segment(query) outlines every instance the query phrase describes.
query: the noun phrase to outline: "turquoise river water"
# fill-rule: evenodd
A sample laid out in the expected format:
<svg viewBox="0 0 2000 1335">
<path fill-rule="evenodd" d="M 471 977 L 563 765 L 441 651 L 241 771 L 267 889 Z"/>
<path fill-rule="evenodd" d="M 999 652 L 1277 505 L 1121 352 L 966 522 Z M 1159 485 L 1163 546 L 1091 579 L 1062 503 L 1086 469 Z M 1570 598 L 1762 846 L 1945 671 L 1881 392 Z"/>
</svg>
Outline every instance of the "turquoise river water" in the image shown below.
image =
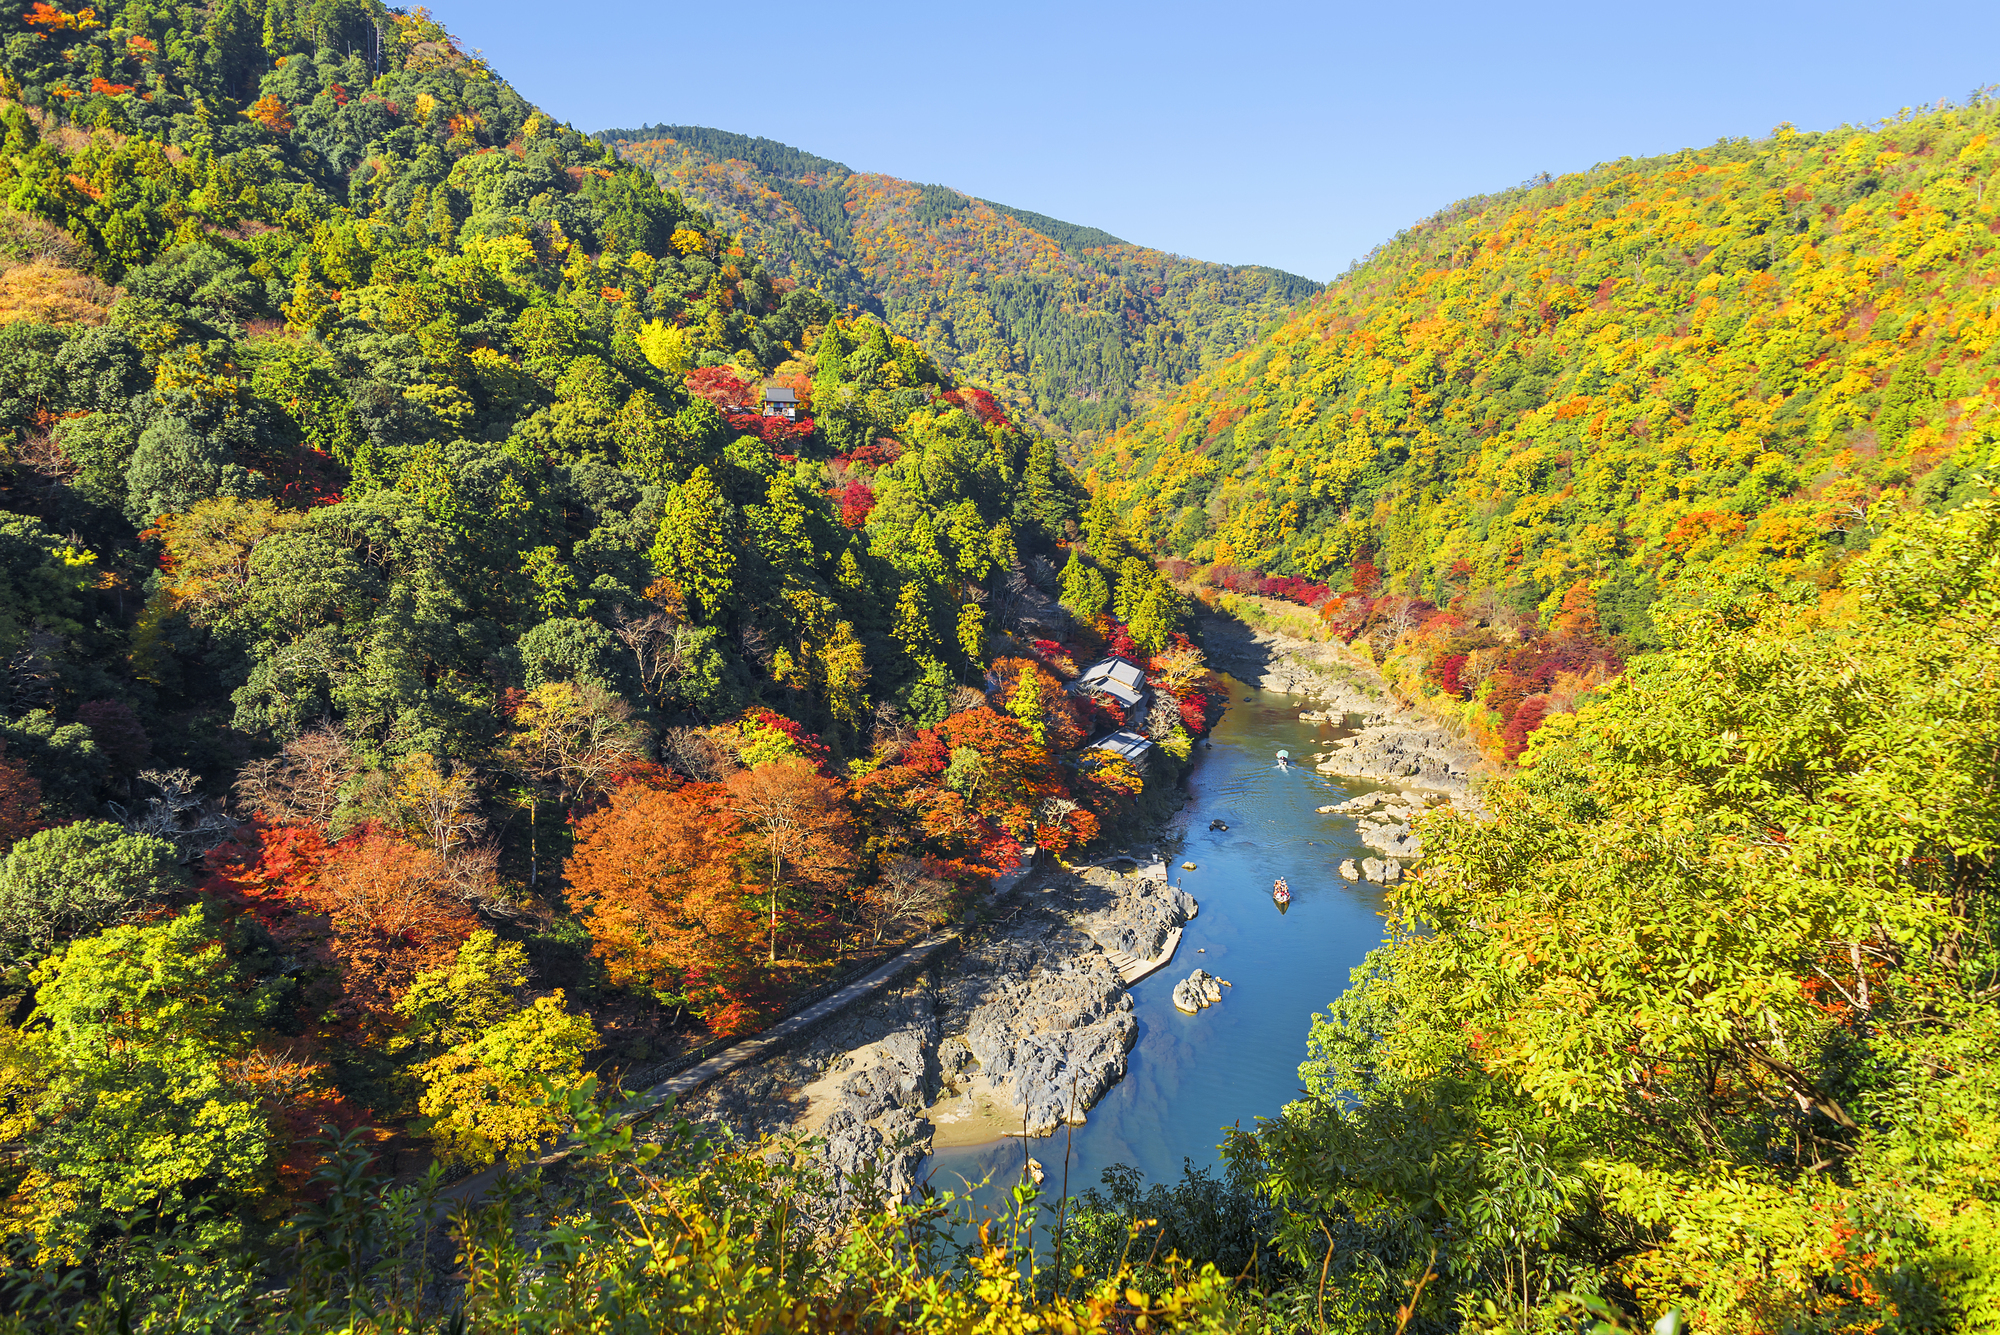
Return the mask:
<svg viewBox="0 0 2000 1335">
<path fill-rule="evenodd" d="M 1319 775 L 1311 769 L 1311 753 L 1337 732 L 1299 720 L 1299 697 L 1261 691 L 1225 677 L 1232 694 L 1227 712 L 1188 774 L 1187 844 L 1168 862 L 1170 873 L 1200 904 L 1171 964 L 1132 988 L 1139 1033 L 1124 1076 L 1075 1129 L 1068 1175 L 1072 1194 L 1098 1184 L 1103 1168 L 1121 1162 L 1141 1169 L 1150 1181 L 1179 1181 L 1185 1159 L 1197 1166 L 1217 1163 L 1225 1127 L 1273 1115 L 1299 1092 L 1298 1072 L 1311 1019 L 1346 988 L 1350 971 L 1383 938 L 1383 890 L 1339 877 L 1340 860 L 1365 856 L 1351 818 L 1317 814 L 1315 808 L 1380 785 Z M 1019 1179 L 1023 1155 L 1034 1154 L 1051 1172 L 1043 1190 L 1052 1198 L 1061 1189 L 1064 1132 L 1049 1138 L 940 1149 L 926 1163 L 934 1188 L 958 1191 L 991 1175 L 992 1186 L 977 1197 L 992 1200 Z M 1233 984 L 1220 1003 L 1191 1016 L 1178 1012 L 1169 1000 L 1172 987 L 1198 966 Z M 1282 875 L 1294 897 L 1283 913 L 1271 898 L 1272 882 Z M 1279 769 L 1274 758 L 1281 748 L 1305 763 Z M 1228 831 L 1209 830 L 1219 818 Z"/>
</svg>

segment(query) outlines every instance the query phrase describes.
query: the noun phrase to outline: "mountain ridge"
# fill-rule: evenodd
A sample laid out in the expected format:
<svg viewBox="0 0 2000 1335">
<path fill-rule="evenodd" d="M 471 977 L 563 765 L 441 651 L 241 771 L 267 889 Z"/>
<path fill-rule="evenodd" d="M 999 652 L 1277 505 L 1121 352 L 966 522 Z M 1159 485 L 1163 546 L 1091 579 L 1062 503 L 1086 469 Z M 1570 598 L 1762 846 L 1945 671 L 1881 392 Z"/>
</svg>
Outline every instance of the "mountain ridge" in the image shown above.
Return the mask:
<svg viewBox="0 0 2000 1335">
<path fill-rule="evenodd" d="M 1568 499 L 1598 458 L 1652 452 L 1665 474 L 1638 478 L 1622 557 L 1661 560 L 1668 530 L 1697 509 L 1696 495 L 1734 514 L 1752 540 L 1767 516 L 1806 522 L 1803 494 L 1831 483 L 1816 472 L 1833 465 L 1871 496 L 1932 472 L 1958 440 L 1982 441 L 1991 415 L 1987 337 L 1957 339 L 1989 283 L 1990 230 L 1979 177 L 1993 166 L 1991 102 L 1877 127 L 1747 141 L 1612 164 L 1459 202 L 1396 234 L 1273 331 L 1099 444 L 1088 461 L 1125 511 L 1171 554 L 1314 578 L 1343 575 L 1359 554 L 1434 591 L 1437 574 L 1419 563 L 1481 562 L 1475 584 L 1505 586 L 1525 558 L 1485 550 L 1486 529 L 1458 524 L 1453 541 L 1418 543 L 1391 533 L 1413 507 L 1452 493 L 1461 468 L 1507 505 L 1536 494 Z M 1546 486 L 1507 484 L 1491 470 L 1538 448 Z M 1569 559 L 1533 578 L 1539 603 L 1579 567 Z M 1780 555 L 1827 555 L 1824 524 Z M 1835 264 L 1833 298 L 1794 289 Z M 1812 300 L 1844 300 L 1840 314 L 1806 318 Z M 1918 308 L 1878 327 L 1877 312 L 1915 299 Z M 1569 537 L 1561 517 L 1530 548 Z M 1850 444 L 1870 447 L 1847 466 L 1830 462 Z M 1711 369 L 1727 376 L 1727 388 L 1689 381 Z M 1728 448 L 1694 457 L 1688 448 L 1727 437 Z M 1591 340 L 1623 339 L 1608 361 Z M 1519 257 L 1534 244 L 1548 253 L 1531 265 Z M 1849 366 L 1858 375 L 1821 403 Z M 1779 352 L 1754 345 L 1776 331 Z M 1259 467 L 1279 456 L 1297 468 Z"/>
<path fill-rule="evenodd" d="M 875 313 L 962 376 L 1036 419 L 1041 428 L 1089 440 L 1126 419 L 1137 407 L 1241 346 L 1320 284 L 1267 266 L 1214 264 L 1132 244 L 1103 231 L 939 186 L 866 171 L 776 141 L 705 127 L 657 125 L 595 136 L 719 218 L 774 273 L 816 286 L 838 303 Z"/>
</svg>

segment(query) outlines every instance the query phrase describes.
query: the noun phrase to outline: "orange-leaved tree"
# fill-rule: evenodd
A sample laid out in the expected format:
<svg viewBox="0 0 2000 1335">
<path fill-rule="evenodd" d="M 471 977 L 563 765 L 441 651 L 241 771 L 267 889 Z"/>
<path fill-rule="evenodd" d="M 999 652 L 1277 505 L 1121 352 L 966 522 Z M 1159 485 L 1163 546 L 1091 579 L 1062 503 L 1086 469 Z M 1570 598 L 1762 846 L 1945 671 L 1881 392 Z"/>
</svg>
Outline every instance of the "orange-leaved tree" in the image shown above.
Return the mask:
<svg viewBox="0 0 2000 1335">
<path fill-rule="evenodd" d="M 934 731 L 955 756 L 965 748 L 977 752 L 980 760 L 977 784 L 961 787 L 967 801 L 978 814 L 1002 828 L 1017 842 L 1033 840 L 1037 812 L 1048 799 L 1067 796 L 1062 772 L 1047 748 L 1036 743 L 1028 729 L 1016 718 L 987 709 L 973 709 L 949 716 Z M 946 783 L 954 782 L 948 769 Z"/>
<path fill-rule="evenodd" d="M 42 797 L 39 783 L 24 765 L 5 760 L 5 743 L 0 741 L 0 854 L 40 827 Z"/>
<path fill-rule="evenodd" d="M 745 822 L 760 848 L 753 865 L 769 875 L 766 891 L 770 962 L 775 964 L 780 906 L 790 884 L 828 895 L 846 885 L 855 865 L 853 828 L 843 783 L 820 774 L 812 762 L 802 756 L 790 756 L 732 775 L 725 783 L 724 806 Z"/>
<path fill-rule="evenodd" d="M 281 941 L 316 944 L 333 970 L 340 995 L 332 1010 L 348 1023 L 386 1023 L 395 1003 L 420 971 L 445 965 L 477 927 L 477 919 L 458 896 L 453 868 L 437 853 L 370 828 L 334 843 L 313 826 L 270 826 L 259 822 L 248 836 L 237 863 L 211 877 L 211 888 L 228 891 L 249 905 Z"/>
<path fill-rule="evenodd" d="M 579 912 L 615 985 L 644 987 L 663 999 L 692 1008 L 717 1033 L 735 1032 L 753 1023 L 759 978 L 754 959 L 757 918 L 746 904 L 734 864 L 742 845 L 740 821 L 717 805 L 723 791 L 719 785 L 695 783 L 668 790 L 635 783 L 616 789 L 607 804 L 576 823 L 574 851 L 564 867 L 569 902 Z"/>
</svg>

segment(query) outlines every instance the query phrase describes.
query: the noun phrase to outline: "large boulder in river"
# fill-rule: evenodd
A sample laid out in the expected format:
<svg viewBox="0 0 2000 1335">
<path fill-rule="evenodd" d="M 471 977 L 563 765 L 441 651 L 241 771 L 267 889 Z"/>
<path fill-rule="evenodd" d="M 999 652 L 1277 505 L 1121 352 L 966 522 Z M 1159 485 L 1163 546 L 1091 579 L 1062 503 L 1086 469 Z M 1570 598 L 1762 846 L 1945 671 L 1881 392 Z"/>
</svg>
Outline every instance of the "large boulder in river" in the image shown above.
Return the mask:
<svg viewBox="0 0 2000 1335">
<path fill-rule="evenodd" d="M 1196 969 L 1188 978 L 1177 984 L 1172 993 L 1172 1000 L 1177 1008 L 1186 1013 L 1195 1013 L 1209 1005 L 1221 1001 L 1221 987 L 1229 985 L 1201 969 Z"/>
</svg>

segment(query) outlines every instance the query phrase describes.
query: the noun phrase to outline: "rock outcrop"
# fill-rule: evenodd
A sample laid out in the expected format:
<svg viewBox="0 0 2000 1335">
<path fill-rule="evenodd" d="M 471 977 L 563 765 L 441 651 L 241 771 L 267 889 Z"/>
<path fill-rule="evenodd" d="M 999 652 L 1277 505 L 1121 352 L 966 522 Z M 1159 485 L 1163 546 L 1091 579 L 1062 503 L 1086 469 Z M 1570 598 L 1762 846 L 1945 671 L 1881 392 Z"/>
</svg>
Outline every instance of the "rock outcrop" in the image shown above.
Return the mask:
<svg viewBox="0 0 2000 1335">
<path fill-rule="evenodd" d="M 788 1051 L 719 1079 L 691 1096 L 682 1106 L 692 1118 L 727 1123 L 741 1135 L 805 1133 L 825 1138 L 825 1164 L 846 1184 L 870 1174 L 893 1196 L 909 1193 L 935 1130 L 925 1114 L 944 1100 L 965 1100 L 1011 1130 L 1045 1136 L 1067 1121 L 1075 1122 L 1125 1074 L 1127 1055 L 1138 1033 L 1129 995 L 1107 957 L 1112 950 L 1151 959 L 1196 910 L 1193 899 L 1157 877 L 1088 868 L 1031 879 L 1013 898 L 1014 911 L 998 930 L 899 989 L 842 1013 Z"/>
<path fill-rule="evenodd" d="M 1323 773 L 1370 779 L 1458 795 L 1468 793 L 1473 776 L 1482 764 L 1475 748 L 1426 724 L 1385 723 L 1363 728 L 1355 734 L 1335 740 L 1318 758 L 1317 769 Z"/>
<path fill-rule="evenodd" d="M 953 1093 L 989 1097 L 997 1106 L 1019 1114 L 1027 1135 L 1046 1135 L 1064 1122 L 1082 1122 L 1085 1110 L 1125 1074 L 1126 1054 L 1138 1035 L 1130 997 L 1102 953 L 1075 926 L 1037 914 L 1019 928 L 966 954 L 959 969 L 944 980 L 941 991 L 954 1020 L 962 1019 L 962 1039 L 973 1061 L 954 1075 Z"/>
<path fill-rule="evenodd" d="M 1201 624 L 1203 646 L 1211 665 L 1267 690 L 1300 695 L 1321 703 L 1319 708 L 1301 713 L 1303 720 L 1339 722 L 1352 715 L 1361 715 L 1364 722 L 1375 722 L 1387 716 L 1387 688 L 1377 675 L 1333 645 L 1306 641 L 1256 629 L 1226 617 L 1204 617 Z"/>
<path fill-rule="evenodd" d="M 1092 867 L 1077 873 L 1079 884 L 1073 891 L 1077 925 L 1107 951 L 1120 951 L 1139 959 L 1152 959 L 1160 953 L 1173 929 L 1182 926 L 1194 916 L 1198 908 L 1191 896 L 1159 879 Z"/>
<path fill-rule="evenodd" d="M 1197 968 L 1188 978 L 1177 984 L 1172 993 L 1173 1004 L 1181 1011 L 1192 1014 L 1221 1000 L 1221 989 L 1231 984 Z"/>
</svg>

